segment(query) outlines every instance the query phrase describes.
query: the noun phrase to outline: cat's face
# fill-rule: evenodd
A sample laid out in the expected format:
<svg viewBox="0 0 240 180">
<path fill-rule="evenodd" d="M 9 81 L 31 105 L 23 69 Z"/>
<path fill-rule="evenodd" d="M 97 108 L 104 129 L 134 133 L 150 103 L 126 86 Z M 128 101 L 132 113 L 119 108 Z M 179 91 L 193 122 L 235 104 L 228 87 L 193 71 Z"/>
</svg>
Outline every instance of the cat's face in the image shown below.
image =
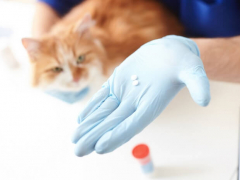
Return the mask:
<svg viewBox="0 0 240 180">
<path fill-rule="evenodd" d="M 67 91 L 78 91 L 83 88 L 87 86 L 94 78 L 94 77 L 102 75 L 102 64 L 103 52 L 99 48 L 99 47 L 94 41 L 82 39 L 77 39 L 73 36 L 65 39 L 61 39 L 54 37 L 44 39 L 40 41 L 29 39 L 24 40 L 29 42 L 34 49 L 28 49 L 32 70 L 32 82 L 33 86 L 39 87 L 43 89 L 51 89 Z"/>
<path fill-rule="evenodd" d="M 64 37 L 48 36 L 45 37 L 40 40 L 28 39 L 27 38 L 23 39 L 23 46 L 27 49 L 30 59 L 32 70 L 32 85 L 40 88 L 46 90 L 51 90 L 74 91 L 78 91 L 88 86 L 94 78 L 102 76 L 102 63 L 104 59 L 104 53 L 102 49 L 99 44 L 95 40 L 90 37 L 86 37 L 82 34 L 80 35 L 78 31 L 74 33 L 68 34 Z"/>
</svg>

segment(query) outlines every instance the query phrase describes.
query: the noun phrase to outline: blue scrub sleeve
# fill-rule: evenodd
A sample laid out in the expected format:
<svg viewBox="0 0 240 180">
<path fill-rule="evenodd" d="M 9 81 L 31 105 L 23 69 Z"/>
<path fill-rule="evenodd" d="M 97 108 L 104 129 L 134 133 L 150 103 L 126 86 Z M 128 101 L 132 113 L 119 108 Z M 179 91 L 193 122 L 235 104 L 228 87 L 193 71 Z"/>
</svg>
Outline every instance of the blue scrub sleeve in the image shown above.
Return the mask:
<svg viewBox="0 0 240 180">
<path fill-rule="evenodd" d="M 61 16 L 65 15 L 65 14 L 75 6 L 83 1 L 84 0 L 38 0 L 39 2 L 43 2 L 47 4 L 51 7 Z"/>
</svg>

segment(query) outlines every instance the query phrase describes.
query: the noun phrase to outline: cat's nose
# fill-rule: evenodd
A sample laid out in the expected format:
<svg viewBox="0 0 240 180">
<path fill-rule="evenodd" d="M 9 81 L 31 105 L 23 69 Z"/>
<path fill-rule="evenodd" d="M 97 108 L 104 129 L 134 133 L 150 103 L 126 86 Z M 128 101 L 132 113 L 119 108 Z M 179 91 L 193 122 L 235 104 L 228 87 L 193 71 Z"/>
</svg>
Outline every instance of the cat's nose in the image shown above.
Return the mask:
<svg viewBox="0 0 240 180">
<path fill-rule="evenodd" d="M 81 77 L 73 77 L 73 82 L 78 82 L 80 78 Z"/>
</svg>

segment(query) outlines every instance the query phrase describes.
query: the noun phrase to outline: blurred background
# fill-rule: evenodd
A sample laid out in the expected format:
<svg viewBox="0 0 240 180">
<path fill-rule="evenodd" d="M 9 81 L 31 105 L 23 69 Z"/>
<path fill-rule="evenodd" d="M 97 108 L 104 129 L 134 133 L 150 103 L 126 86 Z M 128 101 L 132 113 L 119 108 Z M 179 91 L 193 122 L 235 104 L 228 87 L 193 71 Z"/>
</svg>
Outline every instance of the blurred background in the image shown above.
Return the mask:
<svg viewBox="0 0 240 180">
<path fill-rule="evenodd" d="M 77 116 L 85 102 L 70 105 L 31 88 L 29 84 L 28 58 L 21 44 L 21 38 L 31 36 L 31 28 L 34 11 L 34 0 L 0 0 L 0 180 L 51 180 L 55 179 L 62 180 L 70 179 L 75 180 L 79 179 L 90 180 L 100 179 L 105 180 L 122 180 L 149 179 L 141 173 L 139 166 L 131 156 L 131 150 L 137 143 L 145 143 L 149 145 L 157 173 L 155 179 L 168 180 L 177 180 L 181 179 L 188 180 L 224 180 L 237 179 L 238 135 L 240 86 L 236 84 L 211 82 L 212 101 L 207 108 L 201 108 L 192 101 L 186 88 L 180 92 L 163 113 L 163 114 L 142 132 L 125 145 L 112 153 L 104 155 L 92 154 L 83 158 L 79 158 L 74 155 L 74 147 L 71 142 L 72 131 L 77 127 Z"/>
</svg>

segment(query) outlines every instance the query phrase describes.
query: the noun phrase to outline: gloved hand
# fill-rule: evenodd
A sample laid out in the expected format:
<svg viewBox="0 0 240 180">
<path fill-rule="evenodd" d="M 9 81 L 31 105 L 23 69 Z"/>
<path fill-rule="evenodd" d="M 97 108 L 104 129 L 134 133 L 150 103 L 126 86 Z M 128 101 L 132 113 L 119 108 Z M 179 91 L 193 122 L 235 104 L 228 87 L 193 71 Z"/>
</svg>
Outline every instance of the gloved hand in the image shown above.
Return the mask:
<svg viewBox="0 0 240 180">
<path fill-rule="evenodd" d="M 209 82 L 207 77 L 201 60 L 199 57 L 199 51 L 197 45 L 192 40 L 178 36 L 167 36 L 163 38 L 149 42 L 142 46 L 125 60 L 119 67 L 117 67 L 112 75 L 104 85 L 100 91 L 96 93 L 89 103 L 79 116 L 79 126 L 75 132 L 72 140 L 76 145 L 75 154 L 78 156 L 83 156 L 88 154 L 95 150 L 98 153 L 109 153 L 128 141 L 134 136 L 140 132 L 159 115 L 178 92 L 186 85 L 194 101 L 199 105 L 204 106 L 208 105 L 210 98 Z M 139 84 L 131 79 L 131 75 L 136 75 Z"/>
<path fill-rule="evenodd" d="M 72 104 L 82 99 L 86 96 L 89 91 L 89 88 L 85 88 L 80 91 L 78 92 L 67 92 L 54 90 L 48 91 L 46 91 L 46 93 L 52 96 L 61 100 L 70 104 Z"/>
</svg>

